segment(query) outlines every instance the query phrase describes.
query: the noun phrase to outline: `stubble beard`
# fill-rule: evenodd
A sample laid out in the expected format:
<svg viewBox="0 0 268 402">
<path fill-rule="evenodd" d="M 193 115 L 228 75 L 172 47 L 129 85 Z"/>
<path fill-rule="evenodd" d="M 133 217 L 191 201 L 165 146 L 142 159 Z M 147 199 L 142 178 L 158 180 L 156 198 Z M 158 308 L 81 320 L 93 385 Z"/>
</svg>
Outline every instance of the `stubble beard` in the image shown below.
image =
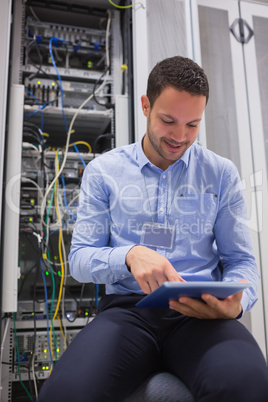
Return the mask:
<svg viewBox="0 0 268 402">
<path fill-rule="evenodd" d="M 151 129 L 150 121 L 150 117 L 148 120 L 147 132 L 149 141 L 152 146 L 158 155 L 166 161 L 171 163 L 169 164 L 171 164 L 175 162 L 181 158 L 184 153 L 188 148 L 191 144 L 184 145 L 184 147 L 179 155 L 174 156 L 174 158 L 171 158 L 166 155 L 164 151 L 161 147 L 161 145 L 165 139 L 164 137 L 160 137 L 159 140 L 159 144 L 156 143 L 155 138 Z"/>
</svg>

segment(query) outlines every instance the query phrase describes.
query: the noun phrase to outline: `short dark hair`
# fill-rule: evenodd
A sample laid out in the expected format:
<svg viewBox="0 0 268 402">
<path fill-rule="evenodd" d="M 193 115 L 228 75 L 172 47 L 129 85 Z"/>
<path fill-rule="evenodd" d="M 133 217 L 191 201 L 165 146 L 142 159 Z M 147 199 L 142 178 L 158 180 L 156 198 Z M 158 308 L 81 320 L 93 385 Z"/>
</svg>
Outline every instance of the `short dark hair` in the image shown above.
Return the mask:
<svg viewBox="0 0 268 402">
<path fill-rule="evenodd" d="M 156 64 L 149 75 L 147 87 L 147 96 L 150 102 L 151 109 L 155 101 L 166 87 L 172 87 L 180 91 L 185 91 L 193 95 L 199 96 L 202 95 L 206 97 L 206 104 L 209 96 L 209 86 L 207 77 L 202 68 L 191 59 L 179 56 L 175 56 L 170 58 L 167 58 Z"/>
</svg>

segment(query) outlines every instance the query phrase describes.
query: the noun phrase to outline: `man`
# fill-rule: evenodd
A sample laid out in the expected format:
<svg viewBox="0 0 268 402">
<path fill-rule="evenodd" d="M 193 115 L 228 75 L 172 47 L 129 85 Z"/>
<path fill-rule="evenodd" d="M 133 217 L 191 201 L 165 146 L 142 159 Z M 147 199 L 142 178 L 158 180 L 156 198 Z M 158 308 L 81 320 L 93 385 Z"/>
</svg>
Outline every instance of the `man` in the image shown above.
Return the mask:
<svg viewBox="0 0 268 402">
<path fill-rule="evenodd" d="M 147 120 L 146 134 L 141 142 L 113 150 L 93 160 L 85 170 L 81 189 L 79 211 L 69 256 L 71 273 L 80 282 L 105 283 L 107 295 L 102 298 L 96 318 L 79 333 L 55 367 L 40 396 L 40 402 L 47 401 L 122 401 L 130 394 L 153 372 L 167 370 L 178 376 L 187 386 L 197 401 L 268 401 L 268 380 L 265 360 L 252 336 L 237 320 L 245 311 L 249 311 L 257 300 L 256 291 L 258 276 L 247 227 L 242 222 L 246 220 L 246 212 L 238 173 L 233 163 L 195 144 L 204 110 L 209 97 L 209 89 L 205 72 L 196 64 L 187 58 L 173 57 L 158 63 L 149 75 L 147 93 L 141 97 L 143 112 Z M 206 293 L 201 300 L 184 297 L 170 301 L 169 308 L 137 308 L 136 303 L 166 281 L 201 280 L 251 281 L 252 287 L 221 300 Z M 222 269 L 217 268 L 220 260 Z"/>
</svg>

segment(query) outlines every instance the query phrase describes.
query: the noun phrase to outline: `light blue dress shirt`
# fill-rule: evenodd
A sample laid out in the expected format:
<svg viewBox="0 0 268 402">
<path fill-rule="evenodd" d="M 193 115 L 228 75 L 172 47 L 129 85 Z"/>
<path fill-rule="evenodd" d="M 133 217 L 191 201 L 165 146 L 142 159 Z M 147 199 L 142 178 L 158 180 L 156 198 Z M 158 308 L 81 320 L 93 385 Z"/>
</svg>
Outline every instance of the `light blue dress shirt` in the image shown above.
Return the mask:
<svg viewBox="0 0 268 402">
<path fill-rule="evenodd" d="M 78 215 L 72 239 L 71 249 L 69 257 L 71 275 L 80 282 L 92 282 L 106 285 L 106 293 L 124 294 L 135 293 L 142 294 L 140 287 L 125 265 L 125 258 L 130 248 L 141 243 L 142 227 L 145 222 L 161 223 L 175 230 L 173 249 L 152 248 L 167 258 L 178 272 L 187 280 L 212 280 L 235 281 L 247 279 L 254 285 L 244 291 L 242 301 L 243 312 L 250 310 L 257 299 L 256 291 L 258 280 L 258 275 L 247 225 L 247 215 L 238 172 L 233 162 L 195 144 L 190 147 L 179 160 L 171 165 L 164 171 L 152 164 L 145 155 L 142 148 L 142 142 L 114 149 L 98 157 L 89 163 L 84 172 L 81 186 Z M 223 266 L 223 276 L 217 267 L 220 258 Z"/>
</svg>

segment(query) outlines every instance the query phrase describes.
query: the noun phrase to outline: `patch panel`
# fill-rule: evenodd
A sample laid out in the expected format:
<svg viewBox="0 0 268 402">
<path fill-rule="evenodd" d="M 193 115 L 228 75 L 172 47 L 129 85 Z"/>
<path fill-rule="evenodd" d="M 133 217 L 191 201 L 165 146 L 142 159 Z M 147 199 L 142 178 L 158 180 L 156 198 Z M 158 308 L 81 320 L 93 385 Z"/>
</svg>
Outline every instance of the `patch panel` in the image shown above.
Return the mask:
<svg viewBox="0 0 268 402">
<path fill-rule="evenodd" d="M 3 360 L 6 364 L 3 365 L 2 373 L 3 387 L 1 400 L 8 402 L 12 402 L 16 400 L 24 400 L 22 395 L 26 395 L 23 391 L 19 380 L 22 380 L 27 388 L 29 388 L 29 381 L 32 382 L 34 374 L 39 389 L 49 375 L 51 366 L 51 361 L 50 348 L 52 344 L 52 352 L 54 361 L 58 360 L 61 356 L 66 348 L 91 318 L 86 317 L 84 318 L 77 318 L 75 322 L 71 323 L 66 320 L 62 323 L 67 330 L 65 341 L 58 321 L 55 319 L 53 336 L 51 339 L 51 344 L 48 342 L 46 325 L 46 320 L 41 320 L 37 321 L 35 331 L 33 321 L 25 321 L 17 320 L 15 329 L 13 321 L 9 319 L 3 352 Z M 31 364 L 31 371 L 34 366 L 34 371 L 29 372 L 29 366 L 34 358 L 33 367 Z"/>
<path fill-rule="evenodd" d="M 81 82 L 66 80 L 62 80 L 63 102 L 60 93 L 60 89 L 58 81 L 44 78 L 33 78 L 25 77 L 24 84 L 27 89 L 38 101 L 42 105 L 46 104 L 51 106 L 73 108 L 78 108 L 88 97 L 88 96 L 94 92 L 95 83 L 85 82 Z M 94 98 L 85 105 L 85 109 L 90 110 L 106 110 L 105 105 L 108 101 L 108 87 L 105 87 L 101 94 L 98 95 L 98 104 Z M 28 96 L 27 100 L 27 104 L 35 105 L 35 100 L 31 97 Z"/>
<path fill-rule="evenodd" d="M 49 52 L 49 43 L 52 37 L 60 40 L 54 40 L 57 66 L 67 69 L 71 68 L 76 69 L 100 71 L 104 71 L 105 65 L 105 44 L 106 46 L 105 30 L 99 30 L 53 23 L 35 21 L 30 17 L 26 19 L 25 30 L 25 64 L 33 64 L 47 66 L 52 65 L 52 61 Z"/>
</svg>

